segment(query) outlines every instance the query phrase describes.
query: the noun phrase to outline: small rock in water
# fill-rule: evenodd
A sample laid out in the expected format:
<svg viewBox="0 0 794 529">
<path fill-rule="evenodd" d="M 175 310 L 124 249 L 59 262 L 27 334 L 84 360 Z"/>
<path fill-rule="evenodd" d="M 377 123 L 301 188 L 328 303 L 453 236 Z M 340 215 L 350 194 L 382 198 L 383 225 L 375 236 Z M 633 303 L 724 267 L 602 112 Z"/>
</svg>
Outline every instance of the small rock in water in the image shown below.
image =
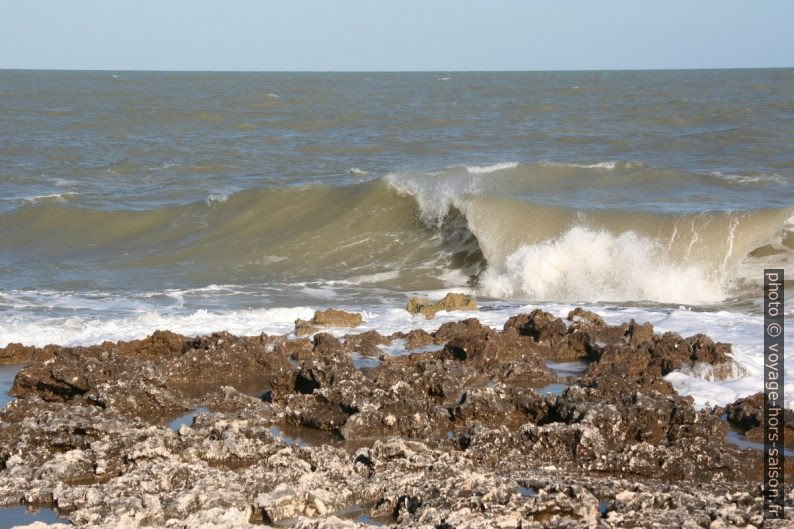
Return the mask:
<svg viewBox="0 0 794 529">
<path fill-rule="evenodd" d="M 427 319 L 433 319 L 436 313 L 440 311 L 467 310 L 479 310 L 473 297 L 459 293 L 448 293 L 442 300 L 432 303 L 428 299 L 424 299 L 416 297 L 410 299 L 406 309 L 409 313 L 416 314 L 420 313 L 425 315 Z"/>
<path fill-rule="evenodd" d="M 302 336 L 315 333 L 323 328 L 336 327 L 336 328 L 355 327 L 359 326 L 364 322 L 360 313 L 352 313 L 337 309 L 328 309 L 324 311 L 316 311 L 311 320 L 296 320 L 295 325 L 295 336 Z"/>
</svg>

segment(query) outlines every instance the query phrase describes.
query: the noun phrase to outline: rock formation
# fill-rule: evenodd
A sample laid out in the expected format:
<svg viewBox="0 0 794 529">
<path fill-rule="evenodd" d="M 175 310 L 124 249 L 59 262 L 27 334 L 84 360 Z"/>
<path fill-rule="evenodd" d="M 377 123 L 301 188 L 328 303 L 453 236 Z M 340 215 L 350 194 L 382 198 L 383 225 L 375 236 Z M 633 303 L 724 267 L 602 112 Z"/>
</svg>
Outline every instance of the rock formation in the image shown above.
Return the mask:
<svg viewBox="0 0 794 529">
<path fill-rule="evenodd" d="M 427 299 L 415 297 L 410 299 L 406 309 L 410 314 L 423 314 L 428 319 L 433 319 L 438 311 L 469 310 L 479 310 L 473 297 L 464 294 L 456 293 L 448 293 L 444 298 L 434 303 Z"/>
<path fill-rule="evenodd" d="M 498 331 L 472 319 L 444 324 L 434 332 L 413 331 L 386 336 L 370 331 L 340 338 L 319 331 L 310 339 L 269 336 L 238 337 L 222 332 L 196 339 L 160 331 L 145 339 L 86 347 L 25 348 L 29 363 L 19 374 L 12 390 L 18 399 L 0 411 L 0 506 L 27 505 L 51 506 L 78 527 L 249 527 L 263 524 L 307 528 L 367 527 L 374 523 L 406 528 L 760 526 L 763 501 L 760 488 L 761 459 L 755 451 L 740 450 L 726 441 L 729 426 L 717 409 L 695 409 L 691 398 L 678 395 L 662 377 L 676 368 L 731 365 L 730 348 L 701 335 L 685 338 L 673 333 L 655 334 L 650 324 L 607 325 L 596 315 L 575 309 L 565 321 L 542 311 L 514 316 Z M 728 406 L 726 419 L 748 431 L 758 426 L 758 396 Z M 562 377 L 546 364 L 560 360 L 586 362 L 582 377 Z M 312 325 L 360 325 L 360 318 L 329 314 L 312 319 Z M 381 345 L 404 343 L 406 350 L 400 355 L 384 355 Z M 367 368 L 356 368 L 357 355 L 377 360 Z M 168 421 L 187 413 L 187 424 L 171 428 Z M 563 386 L 561 393 L 547 393 L 542 388 L 552 383 Z M 786 506 L 791 511 L 794 492 L 787 487 Z"/>
</svg>

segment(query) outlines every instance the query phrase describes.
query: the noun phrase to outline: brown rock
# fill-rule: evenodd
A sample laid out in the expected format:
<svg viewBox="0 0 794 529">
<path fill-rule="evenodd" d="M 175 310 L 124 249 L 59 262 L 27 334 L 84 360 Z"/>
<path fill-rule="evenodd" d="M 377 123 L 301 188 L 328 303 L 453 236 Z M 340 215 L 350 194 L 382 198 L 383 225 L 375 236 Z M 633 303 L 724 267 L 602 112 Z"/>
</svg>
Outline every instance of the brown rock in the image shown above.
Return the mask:
<svg viewBox="0 0 794 529">
<path fill-rule="evenodd" d="M 345 347 L 349 350 L 353 351 L 365 356 L 377 356 L 383 352 L 378 346 L 391 343 L 391 339 L 384 336 L 374 330 L 370 330 L 362 333 L 345 336 Z"/>
<path fill-rule="evenodd" d="M 154 418 L 184 409 L 188 400 L 226 385 L 253 391 L 272 390 L 279 394 L 286 388 L 292 388 L 296 370 L 284 353 L 284 345 L 279 339 L 270 344 L 267 337 L 239 337 L 224 333 L 216 333 L 210 336 L 190 338 L 167 332 L 158 332 L 146 339 L 87 347 L 51 347 L 44 350 L 49 355 L 37 360 L 39 353 L 16 377 L 11 394 L 24 398 L 36 396 L 48 401 L 59 402 L 87 400 L 96 405 L 115 410 L 123 415 Z"/>
<path fill-rule="evenodd" d="M 416 314 L 420 313 L 425 315 L 427 319 L 433 319 L 435 315 L 438 311 L 469 310 L 479 310 L 475 301 L 471 296 L 458 293 L 448 293 L 442 300 L 432 303 L 427 299 L 422 299 L 414 297 L 409 300 L 406 310 L 412 314 Z"/>
<path fill-rule="evenodd" d="M 761 391 L 756 394 L 743 398 L 737 400 L 726 407 L 726 413 L 728 422 L 740 429 L 747 430 L 760 426 L 763 420 L 763 415 L 764 395 Z"/>
<path fill-rule="evenodd" d="M 170 331 L 157 330 L 150 336 L 141 340 L 134 340 L 127 342 L 118 342 L 116 346 L 119 352 L 131 356 L 143 359 L 150 359 L 181 354 L 186 341 L 185 337 L 174 333 Z"/>
<path fill-rule="evenodd" d="M 743 431 L 749 440 L 763 443 L 764 435 L 763 421 L 764 417 L 764 394 L 760 392 L 753 395 L 739 399 L 725 408 L 727 421 L 733 426 Z M 786 408 L 783 411 L 784 443 L 787 448 L 794 448 L 794 411 Z"/>
<path fill-rule="evenodd" d="M 360 325 L 364 322 L 360 313 L 352 313 L 336 309 L 329 309 L 324 311 L 316 311 L 312 321 L 313 324 L 327 327 L 355 327 Z"/>
<path fill-rule="evenodd" d="M 606 324 L 602 317 L 592 312 L 580 308 L 576 308 L 568 313 L 567 318 L 571 322 L 571 330 L 587 333 L 590 338 L 592 343 L 601 347 L 608 344 L 615 344 L 626 341 L 626 332 L 628 328 L 628 324 L 623 324 L 619 326 L 610 326 Z"/>
<path fill-rule="evenodd" d="M 333 328 L 356 327 L 361 325 L 364 321 L 360 313 L 352 313 L 336 309 L 328 309 L 324 311 L 316 311 L 311 320 L 296 320 L 295 325 L 295 331 L 296 336 L 302 336 L 308 334 L 312 334 L 323 328 Z"/>
<path fill-rule="evenodd" d="M 476 334 L 482 334 L 490 330 L 488 327 L 484 326 L 475 318 L 468 318 L 470 319 L 452 322 L 448 322 L 440 326 L 433 334 L 435 343 L 439 344 L 444 343 L 457 336 L 470 336 Z"/>
<path fill-rule="evenodd" d="M 19 364 L 27 362 L 31 359 L 36 348 L 31 346 L 24 346 L 19 343 L 10 343 L 5 347 L 0 349 L 0 365 L 13 364 Z"/>
<path fill-rule="evenodd" d="M 522 314 L 512 317 L 505 323 L 504 328 L 506 331 L 514 327 L 520 335 L 531 337 L 539 342 L 545 341 L 557 336 L 565 334 L 567 328 L 563 321 L 551 314 L 540 309 L 536 309 L 528 315 Z"/>
<path fill-rule="evenodd" d="M 145 523 L 159 526 L 172 519 L 191 527 L 236 512 L 229 525 L 279 521 L 298 528 L 353 527 L 330 516 L 364 513 L 400 527 L 636 527 L 761 526 L 763 510 L 759 451 L 739 450 L 726 442 L 728 427 L 714 410 L 696 410 L 691 398 L 678 396 L 661 376 L 665 369 L 722 362 L 727 348 L 700 336 L 686 339 L 671 333 L 658 336 L 642 325 L 606 326 L 580 312 L 565 329 L 542 312 L 517 318 L 503 331 L 496 331 L 473 319 L 442 326 L 431 336 L 421 332 L 392 335 L 409 343 L 443 342 L 445 349 L 386 356 L 374 367 L 356 370 L 351 352 L 388 340 L 373 331 L 345 337 L 344 343 L 330 334 L 318 333 L 310 340 L 268 336 L 236 337 L 224 332 L 196 338 L 160 333 L 144 340 L 82 348 L 52 347 L 35 350 L 16 387 L 26 395 L 0 410 L 0 505 L 33 504 L 55 507 L 76 524 L 120 525 L 134 511 L 153 515 Z M 547 373 L 542 355 L 580 356 L 590 348 L 593 365 L 585 378 L 571 381 L 560 395 L 534 391 L 532 381 Z M 747 438 L 754 438 L 763 397 L 758 394 L 728 406 L 729 421 L 748 428 Z M 199 406 L 206 408 L 176 434 L 165 427 L 167 420 Z M 144 510 L 130 490 L 145 490 L 155 510 Z M 251 380 L 267 392 L 242 387 Z"/>
<path fill-rule="evenodd" d="M 575 324 L 569 329 L 563 320 L 547 312 L 537 309 L 530 314 L 521 314 L 512 317 L 504 324 L 504 334 L 513 333 L 532 341 L 536 345 L 532 346 L 542 357 L 552 360 L 561 362 L 585 359 L 592 357 L 595 348 L 592 344 L 590 334 Z"/>
<path fill-rule="evenodd" d="M 567 319 L 575 326 L 582 326 L 605 327 L 606 324 L 602 317 L 590 311 L 585 310 L 579 307 L 578 307 L 567 314 Z"/>
<path fill-rule="evenodd" d="M 414 329 L 407 333 L 405 337 L 406 345 L 406 349 L 409 350 L 429 345 L 433 343 L 433 337 L 425 331 L 420 329 Z"/>
<path fill-rule="evenodd" d="M 626 336 L 630 344 L 634 346 L 646 342 L 652 342 L 654 335 L 654 331 L 653 326 L 649 321 L 641 325 L 637 323 L 633 318 L 629 323 L 626 332 Z"/>
</svg>

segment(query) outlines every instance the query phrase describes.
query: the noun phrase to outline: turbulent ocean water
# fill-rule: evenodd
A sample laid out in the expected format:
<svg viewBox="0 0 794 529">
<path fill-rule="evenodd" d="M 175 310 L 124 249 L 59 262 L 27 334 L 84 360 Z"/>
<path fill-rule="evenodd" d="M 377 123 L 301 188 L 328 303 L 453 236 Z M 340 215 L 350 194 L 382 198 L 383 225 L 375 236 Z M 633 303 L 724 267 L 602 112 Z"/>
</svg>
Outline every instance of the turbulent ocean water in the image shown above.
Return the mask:
<svg viewBox="0 0 794 529">
<path fill-rule="evenodd" d="M 784 268 L 794 280 L 794 69 L 639 72 L 473 73 L 177 73 L 0 71 L 0 342 L 82 344 L 141 337 L 161 327 L 194 335 L 223 329 L 242 334 L 291 331 L 294 319 L 331 306 L 364 311 L 367 326 L 386 332 L 413 326 L 429 327 L 470 314 L 442 314 L 435 323 L 412 318 L 402 309 L 410 295 L 466 291 L 476 295 L 483 309 L 476 316 L 496 326 L 518 311 L 541 307 L 561 315 L 575 305 L 587 306 L 615 323 L 632 317 L 653 322 L 659 330 L 706 334 L 735 344 L 734 353 L 748 375 L 719 383 L 684 373 L 668 375 L 679 391 L 694 395 L 699 404 L 726 402 L 761 389 L 762 359 L 761 281 L 763 268 Z"/>
</svg>

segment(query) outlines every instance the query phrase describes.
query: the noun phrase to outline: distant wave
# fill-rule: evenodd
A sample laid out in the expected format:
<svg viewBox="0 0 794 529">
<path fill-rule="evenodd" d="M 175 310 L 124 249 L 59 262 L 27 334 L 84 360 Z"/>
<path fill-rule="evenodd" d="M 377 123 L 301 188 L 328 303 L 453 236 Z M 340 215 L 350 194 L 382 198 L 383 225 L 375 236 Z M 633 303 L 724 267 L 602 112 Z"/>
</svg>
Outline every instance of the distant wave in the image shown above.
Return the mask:
<svg viewBox="0 0 794 529">
<path fill-rule="evenodd" d="M 62 192 L 64 193 L 59 193 L 39 195 L 32 196 L 24 198 L 23 202 L 27 204 L 34 204 L 46 202 L 60 202 L 65 203 L 78 197 L 80 193 L 74 192 Z"/>
<path fill-rule="evenodd" d="M 604 161 L 592 163 L 574 163 L 552 162 L 543 162 L 543 165 L 550 167 L 565 167 L 578 168 L 593 169 L 614 170 L 618 168 L 625 169 L 634 169 L 642 167 L 646 165 L 638 162 L 622 161 L 612 160 L 614 161 Z"/>
<path fill-rule="evenodd" d="M 218 193 L 210 194 L 204 202 L 208 205 L 225 202 L 228 198 L 228 194 Z"/>
<path fill-rule="evenodd" d="M 466 166 L 467 171 L 472 174 L 486 174 L 490 173 L 514 168 L 520 165 L 516 162 L 505 162 L 487 166 Z"/>
<path fill-rule="evenodd" d="M 786 185 L 791 185 L 791 181 L 781 175 L 775 174 L 753 175 L 746 175 L 726 174 L 719 171 L 713 171 L 709 173 L 709 175 L 722 180 L 734 183 L 746 185 L 764 183 L 772 183 Z"/>
</svg>

